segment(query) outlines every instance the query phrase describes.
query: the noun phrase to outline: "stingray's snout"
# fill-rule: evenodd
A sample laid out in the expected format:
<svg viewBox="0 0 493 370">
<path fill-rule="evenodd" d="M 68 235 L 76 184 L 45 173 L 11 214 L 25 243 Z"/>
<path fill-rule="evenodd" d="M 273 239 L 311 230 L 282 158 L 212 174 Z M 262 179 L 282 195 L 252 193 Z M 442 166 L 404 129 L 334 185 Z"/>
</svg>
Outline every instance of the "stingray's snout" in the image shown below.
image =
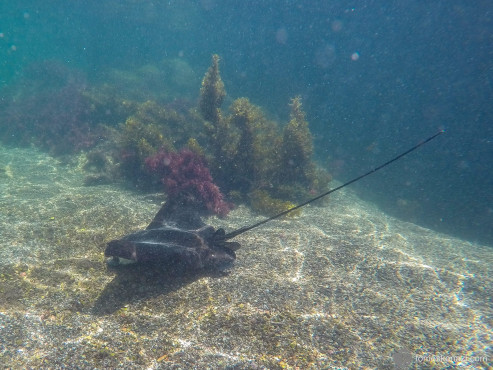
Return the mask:
<svg viewBox="0 0 493 370">
<path fill-rule="evenodd" d="M 137 259 L 134 243 L 128 241 L 120 240 L 111 240 L 108 244 L 105 250 L 105 257 L 107 257 L 106 262 L 109 266 L 113 267 L 118 266 L 124 264 L 135 263 Z"/>
</svg>

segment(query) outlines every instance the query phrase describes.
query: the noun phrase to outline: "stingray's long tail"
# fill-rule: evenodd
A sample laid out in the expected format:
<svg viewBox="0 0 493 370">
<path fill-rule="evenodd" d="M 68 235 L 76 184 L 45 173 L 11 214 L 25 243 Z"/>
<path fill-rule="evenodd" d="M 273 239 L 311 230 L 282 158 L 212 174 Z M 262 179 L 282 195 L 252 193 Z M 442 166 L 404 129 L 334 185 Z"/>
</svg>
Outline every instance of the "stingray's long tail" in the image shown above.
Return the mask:
<svg viewBox="0 0 493 370">
<path fill-rule="evenodd" d="M 281 217 L 291 212 L 317 200 L 324 197 L 345 187 L 360 180 L 369 175 L 378 171 L 412 152 L 445 132 L 445 130 L 440 130 L 438 132 L 390 160 L 375 168 L 337 187 L 319 195 L 300 204 L 252 225 L 237 229 L 224 235 L 224 240 L 230 239 L 273 220 Z"/>
</svg>

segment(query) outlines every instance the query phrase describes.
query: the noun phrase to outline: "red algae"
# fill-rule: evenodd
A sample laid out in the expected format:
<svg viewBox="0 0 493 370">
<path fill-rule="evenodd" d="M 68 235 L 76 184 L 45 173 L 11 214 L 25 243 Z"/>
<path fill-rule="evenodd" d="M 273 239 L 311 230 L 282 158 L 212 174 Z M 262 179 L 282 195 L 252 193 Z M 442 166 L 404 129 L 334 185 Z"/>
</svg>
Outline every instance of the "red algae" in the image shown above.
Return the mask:
<svg viewBox="0 0 493 370">
<path fill-rule="evenodd" d="M 178 152 L 169 152 L 161 150 L 156 154 L 147 158 L 145 161 L 147 168 L 152 172 L 161 176 L 161 182 L 164 184 L 166 193 L 172 197 L 192 197 L 198 204 L 202 205 L 209 211 L 220 216 L 226 216 L 233 206 L 224 200 L 224 197 L 219 188 L 214 182 L 209 170 L 206 166 L 203 158 L 199 155 L 188 149 L 183 149 Z"/>
</svg>

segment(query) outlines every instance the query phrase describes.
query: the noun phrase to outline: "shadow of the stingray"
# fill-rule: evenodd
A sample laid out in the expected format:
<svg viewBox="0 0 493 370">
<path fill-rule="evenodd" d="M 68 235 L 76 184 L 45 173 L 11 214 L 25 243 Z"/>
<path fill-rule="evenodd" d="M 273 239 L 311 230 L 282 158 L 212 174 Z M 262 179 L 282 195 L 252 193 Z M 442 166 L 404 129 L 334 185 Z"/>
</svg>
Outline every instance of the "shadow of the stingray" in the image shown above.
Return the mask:
<svg viewBox="0 0 493 370">
<path fill-rule="evenodd" d="M 143 265 L 132 265 L 110 270 L 116 271 L 116 276 L 103 290 L 94 304 L 91 312 L 96 315 L 106 315 L 111 314 L 130 303 L 151 298 L 157 296 L 166 295 L 183 287 L 205 276 L 217 277 L 224 276 L 225 272 L 202 270 L 204 271 L 184 271 L 174 268 L 165 269 L 158 265 L 147 264 Z"/>
</svg>

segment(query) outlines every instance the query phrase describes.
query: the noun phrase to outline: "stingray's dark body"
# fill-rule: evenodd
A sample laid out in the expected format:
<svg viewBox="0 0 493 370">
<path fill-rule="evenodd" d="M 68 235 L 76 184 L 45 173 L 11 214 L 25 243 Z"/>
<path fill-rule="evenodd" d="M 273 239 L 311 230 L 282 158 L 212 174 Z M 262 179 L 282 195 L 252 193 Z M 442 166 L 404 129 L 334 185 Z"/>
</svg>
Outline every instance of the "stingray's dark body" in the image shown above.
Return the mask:
<svg viewBox="0 0 493 370">
<path fill-rule="evenodd" d="M 187 269 L 197 270 L 211 268 L 220 268 L 230 265 L 236 258 L 234 250 L 239 249 L 239 243 L 227 242 L 221 237 L 225 234 L 222 229 L 216 230 L 211 226 L 204 224 L 198 212 L 191 206 L 178 202 L 169 201 L 161 209 L 147 228 L 128 235 L 120 239 L 109 242 L 105 251 L 105 257 L 113 257 L 109 262 L 113 266 L 119 264 L 122 259 L 132 262 L 141 263 L 153 263 Z"/>
</svg>

